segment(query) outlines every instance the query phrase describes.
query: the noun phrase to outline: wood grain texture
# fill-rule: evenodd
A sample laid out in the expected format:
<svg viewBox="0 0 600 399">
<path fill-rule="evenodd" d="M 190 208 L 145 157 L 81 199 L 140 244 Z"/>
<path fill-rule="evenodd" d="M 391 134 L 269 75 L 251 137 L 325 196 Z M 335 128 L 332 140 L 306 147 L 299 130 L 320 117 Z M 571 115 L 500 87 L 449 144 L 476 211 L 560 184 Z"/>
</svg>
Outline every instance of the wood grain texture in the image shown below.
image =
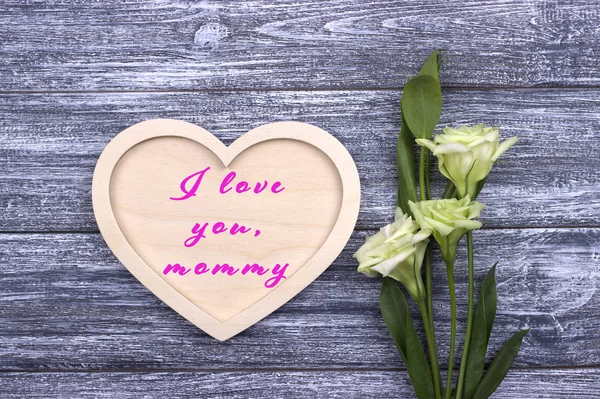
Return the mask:
<svg viewBox="0 0 600 399">
<path fill-rule="evenodd" d="M 402 364 L 381 318 L 378 301 L 380 280 L 368 278 L 356 272 L 357 262 L 350 257 L 370 231 L 356 233 L 338 260 L 320 277 L 296 297 L 266 319 L 225 343 L 217 342 L 186 321 L 150 293 L 114 258 L 99 234 L 2 234 L 0 240 L 2 294 L 0 301 L 0 370 L 60 370 L 187 369 L 200 370 L 223 369 L 341 369 L 403 368 Z M 497 320 L 491 339 L 491 351 L 496 351 L 511 334 L 519 329 L 531 327 L 515 364 L 522 367 L 591 366 L 600 364 L 600 339 L 598 335 L 600 296 L 597 291 L 600 274 L 600 229 L 499 229 L 479 231 L 474 235 L 478 287 L 485 272 L 496 260 L 501 259 L 497 273 L 499 304 Z M 449 314 L 443 267 L 436 257 L 434 298 L 438 338 L 442 359 L 446 358 L 449 329 Z M 464 328 L 466 300 L 466 268 L 464 251 L 460 251 L 456 268 L 460 329 Z"/>
<path fill-rule="evenodd" d="M 360 180 L 354 161 L 344 146 L 327 132 L 312 125 L 296 122 L 281 122 L 264 125 L 251 130 L 228 147 L 206 130 L 180 120 L 158 119 L 137 124 L 120 133 L 104 150 L 95 168 L 92 188 L 94 213 L 104 240 L 124 266 L 150 291 L 189 321 L 219 341 L 225 341 L 264 318 L 295 296 L 327 269 L 343 250 L 354 229 L 360 202 Z M 181 271 L 169 273 L 173 263 Z M 247 233 L 233 232 L 236 225 Z M 202 262 L 204 270 L 197 268 Z M 190 237 L 197 242 L 189 243 Z"/>
<path fill-rule="evenodd" d="M 434 48 L 442 48 L 446 61 L 441 77 L 445 88 L 442 124 L 483 122 L 501 126 L 501 136 L 519 135 L 520 142 L 496 165 L 480 199 L 488 205 L 481 218 L 489 229 L 475 234 L 477 280 L 498 257 L 499 313 L 491 344 L 495 351 L 514 330 L 531 326 L 516 365 L 494 398 L 600 399 L 599 283 L 600 279 L 600 97 L 598 71 L 600 5 L 586 0 L 421 1 L 417 0 L 232 1 L 142 0 L 4 0 L 0 2 L 0 273 L 0 394 L 1 398 L 52 397 L 354 398 L 412 397 L 407 375 L 382 322 L 378 306 L 379 282 L 359 275 L 351 255 L 372 230 L 390 221 L 396 197 L 394 147 L 399 125 L 399 89 Z M 339 259 L 315 282 L 279 311 L 224 345 L 212 340 L 149 293 L 119 264 L 101 238 L 92 214 L 91 181 L 95 162 L 108 141 L 126 127 L 143 120 L 166 117 L 185 120 L 204 127 L 228 144 L 252 127 L 279 120 L 300 120 L 326 129 L 345 144 L 357 162 L 364 188 L 358 230 Z M 441 356 L 445 360 L 449 323 L 442 269 L 436 269 L 435 304 Z M 465 263 L 458 263 L 459 310 L 466 306 Z M 441 191 L 442 180 L 437 173 L 432 183 Z"/>
<path fill-rule="evenodd" d="M 316 125 L 336 136 L 349 150 L 358 166 L 362 187 L 362 199 L 358 228 L 375 228 L 388 223 L 393 214 L 396 198 L 395 144 L 399 128 L 399 91 L 358 92 L 354 91 L 300 92 L 265 92 L 114 94 L 0 95 L 0 160 L 0 231 L 97 231 L 91 205 L 91 182 L 94 166 L 103 148 L 116 134 L 134 123 L 153 118 L 183 119 L 205 128 L 228 144 L 253 127 L 279 120 L 298 120 Z M 600 168 L 600 90 L 525 89 L 484 91 L 464 90 L 445 90 L 443 115 L 440 125 L 481 122 L 501 126 L 501 137 L 519 136 L 520 140 L 495 166 L 479 199 L 488 206 L 481 214 L 484 225 L 491 227 L 600 226 L 600 176 L 597 172 Z M 439 196 L 445 183 L 436 168 L 431 181 Z"/>
<path fill-rule="evenodd" d="M 266 88 L 377 88 L 400 87 L 435 47 L 446 51 L 446 67 L 441 78 L 446 86 L 598 86 L 597 66 L 599 33 L 597 27 L 600 10 L 597 3 L 584 0 L 507 0 L 500 2 L 460 1 L 380 0 L 366 2 L 359 0 L 334 0 L 314 2 L 262 1 L 194 2 L 186 0 L 118 1 L 52 0 L 38 1 L 4 0 L 0 6 L 0 91 L 62 91 Z"/>
<path fill-rule="evenodd" d="M 0 373 L 0 393 L 4 399 L 39 398 L 45 399 L 70 397 L 85 398 L 149 398 L 177 398 L 188 397 L 241 399 L 246 398 L 260 399 L 287 398 L 303 399 L 324 398 L 341 399 L 349 398 L 372 399 L 410 398 L 414 396 L 406 371 L 371 371 L 367 372 L 349 371 L 301 371 L 295 372 L 225 372 L 221 373 L 193 372 L 150 373 L 108 372 L 86 373 Z M 600 383 L 600 369 L 562 370 L 527 370 L 513 369 L 491 398 L 530 399 L 563 399 L 600 398 L 597 387 Z"/>
</svg>

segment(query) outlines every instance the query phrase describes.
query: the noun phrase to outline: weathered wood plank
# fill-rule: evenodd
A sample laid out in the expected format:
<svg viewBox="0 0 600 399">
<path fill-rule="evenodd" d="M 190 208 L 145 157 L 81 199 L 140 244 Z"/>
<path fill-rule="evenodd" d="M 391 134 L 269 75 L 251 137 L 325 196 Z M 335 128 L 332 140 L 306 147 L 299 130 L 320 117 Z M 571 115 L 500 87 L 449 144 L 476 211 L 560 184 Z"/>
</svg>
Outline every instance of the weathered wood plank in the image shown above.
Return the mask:
<svg viewBox="0 0 600 399">
<path fill-rule="evenodd" d="M 597 86 L 600 81 L 597 74 L 598 38 L 597 22 L 600 12 L 596 3 L 583 0 L 506 0 L 500 3 L 461 1 L 378 0 L 367 2 L 359 0 L 334 0 L 314 2 L 260 1 L 190 2 L 185 0 L 115 1 L 92 2 L 84 0 L 71 1 L 51 0 L 40 1 L 4 0 L 0 6 L 0 91 L 205 89 L 240 88 L 377 88 L 400 87 L 434 48 L 444 49 L 447 54 L 443 83 L 453 86 L 497 86 L 574 85 Z"/>
<path fill-rule="evenodd" d="M 378 227 L 389 221 L 396 201 L 395 143 L 399 126 L 399 91 L 355 91 L 281 92 L 242 92 L 119 94 L 0 95 L 0 231 L 93 231 L 97 229 L 92 212 L 90 188 L 95 163 L 103 148 L 113 136 L 133 123 L 153 118 L 178 118 L 202 125 L 228 143 L 253 127 L 276 120 L 299 120 L 315 124 L 329 131 L 345 144 L 357 162 L 362 181 L 362 205 L 358 225 L 361 229 Z M 475 123 L 479 121 L 500 126 L 504 137 L 518 135 L 521 141 L 496 165 L 480 198 L 488 207 L 482 215 L 486 226 L 505 227 L 528 226 L 600 226 L 600 204 L 597 194 L 600 190 L 600 99 L 598 90 L 541 90 L 525 89 L 484 91 L 446 90 L 442 124 Z M 433 181 L 439 192 L 445 183 L 436 170 Z"/>
<path fill-rule="evenodd" d="M 380 316 L 378 301 L 379 280 L 367 278 L 355 271 L 357 265 L 351 256 L 368 232 L 356 233 L 341 256 L 321 277 L 281 309 L 241 334 L 224 343 L 218 343 L 187 322 L 148 292 L 115 260 L 99 234 L 2 234 L 0 241 L 0 370 L 125 369 L 246 369 L 351 368 L 356 369 L 403 368 Z M 475 238 L 478 285 L 490 265 L 499 258 L 498 277 L 499 310 L 491 344 L 494 351 L 516 330 L 531 326 L 516 363 L 520 366 L 590 366 L 600 364 L 600 339 L 598 335 L 600 296 L 597 291 L 600 280 L 600 229 L 506 229 L 477 231 Z M 436 258 L 434 299 L 442 362 L 446 358 L 449 324 L 444 269 Z M 456 272 L 459 297 L 459 332 L 464 326 L 466 299 L 465 253 L 461 250 Z"/>
<path fill-rule="evenodd" d="M 77 373 L 0 373 L 0 392 L 3 398 L 59 398 L 70 397 L 85 398 L 89 397 L 98 398 L 151 398 L 201 397 L 206 398 L 287 398 L 291 395 L 295 398 L 359 398 L 363 399 L 410 398 L 414 396 L 407 373 L 402 371 L 304 371 L 300 372 L 225 372 L 221 373 L 195 372 L 149 373 L 115 372 Z M 533 398 L 548 399 L 567 399 L 600 398 L 597 388 L 600 383 L 600 369 L 568 369 L 530 370 L 514 369 L 491 398 L 529 399 Z"/>
</svg>

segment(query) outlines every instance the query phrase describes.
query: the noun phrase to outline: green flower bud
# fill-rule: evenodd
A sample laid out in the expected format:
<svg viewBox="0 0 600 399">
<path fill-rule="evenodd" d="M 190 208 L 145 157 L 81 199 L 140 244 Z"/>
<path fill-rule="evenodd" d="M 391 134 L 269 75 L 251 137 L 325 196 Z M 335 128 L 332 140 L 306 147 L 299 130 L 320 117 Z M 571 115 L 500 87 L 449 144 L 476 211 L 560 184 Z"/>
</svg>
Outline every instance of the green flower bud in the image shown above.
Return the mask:
<svg viewBox="0 0 600 399">
<path fill-rule="evenodd" d="M 438 159 L 438 164 L 440 172 L 454 183 L 461 197 L 469 196 L 473 199 L 477 193 L 477 183 L 486 178 L 496 160 L 513 145 L 517 142 L 517 137 L 512 137 L 502 142 L 499 141 L 499 129 L 495 127 L 484 127 L 482 123 L 470 127 L 464 125 L 457 129 L 447 127 L 443 129 L 444 134 L 436 135 L 433 141 L 425 139 L 417 139 L 416 142 L 420 145 L 429 148 Z"/>
<path fill-rule="evenodd" d="M 418 242 L 432 235 L 438 243 L 441 249 L 443 259 L 448 264 L 453 264 L 456 256 L 456 248 L 461 237 L 468 231 L 478 229 L 482 226 L 481 222 L 471 219 L 478 218 L 484 205 L 476 201 L 471 201 L 468 195 L 460 200 L 452 199 L 431 200 L 414 203 L 409 200 L 409 205 L 417 222 L 421 227 L 421 231 L 414 236 L 413 241 Z"/>
<path fill-rule="evenodd" d="M 403 214 L 402 209 L 396 208 L 395 222 L 384 227 L 377 233 L 366 238 L 365 242 L 353 256 L 359 261 L 358 271 L 370 277 L 374 277 L 379 274 L 393 278 L 403 284 L 415 300 L 424 299 L 424 288 L 421 273 L 421 269 L 428 241 L 427 236 L 416 237 L 415 233 L 419 231 L 419 227 L 410 216 Z"/>
</svg>

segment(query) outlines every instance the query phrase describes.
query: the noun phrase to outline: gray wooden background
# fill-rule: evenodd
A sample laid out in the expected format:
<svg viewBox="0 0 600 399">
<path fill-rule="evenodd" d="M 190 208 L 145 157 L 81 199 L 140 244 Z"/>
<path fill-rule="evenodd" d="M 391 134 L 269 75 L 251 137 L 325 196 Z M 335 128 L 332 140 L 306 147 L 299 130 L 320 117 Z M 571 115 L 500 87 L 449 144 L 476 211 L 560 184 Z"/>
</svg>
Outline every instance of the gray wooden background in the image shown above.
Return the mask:
<svg viewBox="0 0 600 399">
<path fill-rule="evenodd" d="M 378 311 L 378 282 L 357 274 L 351 254 L 373 230 L 390 221 L 395 201 L 394 147 L 400 123 L 399 106 L 402 85 L 434 48 L 445 50 L 443 124 L 484 123 L 500 126 L 503 137 L 519 135 L 520 141 L 495 168 L 480 199 L 489 206 L 484 212 L 485 229 L 475 234 L 476 266 L 480 277 L 498 258 L 499 308 L 491 343 L 493 351 L 518 328 L 531 327 L 514 367 L 494 398 L 600 398 L 600 123 L 600 6 L 593 0 L 414 1 L 410 0 L 228 1 L 152 0 L 1 0 L 0 17 L 0 397 L 217 398 L 412 398 L 408 377 Z M 278 311 L 227 343 L 218 343 L 180 317 L 140 285 L 112 255 L 99 234 L 92 212 L 90 193 L 93 167 L 104 146 L 120 131 L 136 122 L 158 117 L 182 119 L 203 126 L 228 143 L 253 127 L 276 120 L 300 120 L 325 128 L 343 142 L 355 158 L 362 179 L 363 201 L 355 234 L 337 261 L 313 284 Z M 448 314 L 443 268 L 437 263 L 435 305 L 442 360 L 447 352 Z M 465 265 L 463 252 L 457 266 L 461 324 L 465 320 Z M 442 178 L 432 180 L 441 192 Z"/>
</svg>

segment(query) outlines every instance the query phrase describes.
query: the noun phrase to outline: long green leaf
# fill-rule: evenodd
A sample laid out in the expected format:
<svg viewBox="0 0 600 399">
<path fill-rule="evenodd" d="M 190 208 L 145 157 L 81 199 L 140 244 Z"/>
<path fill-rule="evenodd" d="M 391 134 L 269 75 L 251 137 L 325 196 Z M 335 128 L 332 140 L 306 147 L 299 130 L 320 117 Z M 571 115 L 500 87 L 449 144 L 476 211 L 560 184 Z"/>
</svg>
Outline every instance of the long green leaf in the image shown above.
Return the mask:
<svg viewBox="0 0 600 399">
<path fill-rule="evenodd" d="M 497 388 L 502 382 L 519 351 L 523 338 L 530 329 L 526 329 L 515 333 L 504 345 L 490 366 L 474 394 L 473 399 L 487 399 Z"/>
<path fill-rule="evenodd" d="M 417 202 L 416 175 L 415 170 L 414 143 L 414 138 L 405 121 L 403 120 L 396 148 L 396 153 L 398 177 L 398 204 L 406 214 L 413 215 L 407 201 Z"/>
<path fill-rule="evenodd" d="M 407 82 L 404 88 L 401 105 L 403 117 L 407 123 L 410 130 L 417 138 L 431 138 L 431 137 L 440 117 L 442 108 L 442 97 L 440 84 L 438 80 L 429 75 L 420 75 Z"/>
<path fill-rule="evenodd" d="M 429 75 L 433 77 L 439 81 L 439 72 L 441 65 L 441 56 L 439 50 L 435 50 L 427 59 L 420 70 L 419 75 Z"/>
<path fill-rule="evenodd" d="M 385 278 L 383 282 L 380 299 L 382 314 L 389 331 L 398 349 L 407 368 L 418 399 L 430 399 L 435 397 L 434 392 L 432 376 L 425 352 L 417 334 L 412 320 L 406 299 L 395 281 L 389 278 Z"/>
<path fill-rule="evenodd" d="M 414 137 L 410 130 L 406 121 L 403 116 L 401 128 L 396 148 L 397 167 L 399 183 L 398 190 L 398 206 L 402 208 L 405 214 L 413 215 L 407 201 L 417 202 L 417 196 L 414 149 L 415 144 Z M 428 75 L 433 77 L 439 81 L 440 55 L 437 49 L 427 58 L 420 71 L 419 75 Z"/>
<path fill-rule="evenodd" d="M 464 386 L 464 399 L 471 399 L 482 378 L 485 364 L 487 348 L 493 325 L 496 312 L 497 298 L 496 292 L 495 271 L 498 261 L 488 272 L 483 282 L 473 320 L 472 329 L 466 368 Z"/>
</svg>

